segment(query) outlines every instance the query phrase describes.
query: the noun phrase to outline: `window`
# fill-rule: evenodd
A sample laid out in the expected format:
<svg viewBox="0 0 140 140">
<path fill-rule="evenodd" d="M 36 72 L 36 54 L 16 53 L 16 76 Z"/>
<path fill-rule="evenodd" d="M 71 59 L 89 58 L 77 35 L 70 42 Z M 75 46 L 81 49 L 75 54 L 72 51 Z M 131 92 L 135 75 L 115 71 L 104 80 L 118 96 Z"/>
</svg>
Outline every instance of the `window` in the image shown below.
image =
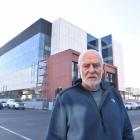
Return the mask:
<svg viewBox="0 0 140 140">
<path fill-rule="evenodd" d="M 112 58 L 113 54 L 112 51 L 112 47 L 108 48 L 102 49 L 102 54 L 103 58 L 106 58 L 111 56 Z"/>
<path fill-rule="evenodd" d="M 107 35 L 109 36 L 106 36 L 102 38 L 101 37 L 101 42 L 102 48 L 103 48 L 112 44 L 112 35 Z"/>
<path fill-rule="evenodd" d="M 98 51 L 98 39 L 89 34 L 87 34 L 87 49 L 93 49 Z"/>
<path fill-rule="evenodd" d="M 73 61 L 72 64 L 72 85 L 74 85 L 77 80 L 80 79 L 80 74 L 79 74 L 77 65 L 78 63 Z"/>
<path fill-rule="evenodd" d="M 116 79 L 116 78 L 115 74 L 108 72 L 107 73 L 107 79 L 106 80 L 110 82 L 110 84 L 114 87 L 116 87 L 115 83 Z"/>
</svg>

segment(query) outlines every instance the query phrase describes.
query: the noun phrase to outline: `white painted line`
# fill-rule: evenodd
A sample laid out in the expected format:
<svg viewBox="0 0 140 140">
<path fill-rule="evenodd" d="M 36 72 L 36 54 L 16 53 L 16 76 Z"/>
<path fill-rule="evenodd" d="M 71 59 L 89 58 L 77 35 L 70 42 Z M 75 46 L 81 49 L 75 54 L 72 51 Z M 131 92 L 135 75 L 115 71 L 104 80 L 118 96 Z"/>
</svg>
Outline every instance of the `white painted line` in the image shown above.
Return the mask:
<svg viewBox="0 0 140 140">
<path fill-rule="evenodd" d="M 20 134 L 10 130 L 11 129 L 8 129 L 0 125 L 0 128 L 7 131 L 20 137 L 26 140 L 33 140 Z"/>
<path fill-rule="evenodd" d="M 140 127 L 137 127 L 132 130 L 134 131 L 139 130 L 140 128 Z"/>
</svg>

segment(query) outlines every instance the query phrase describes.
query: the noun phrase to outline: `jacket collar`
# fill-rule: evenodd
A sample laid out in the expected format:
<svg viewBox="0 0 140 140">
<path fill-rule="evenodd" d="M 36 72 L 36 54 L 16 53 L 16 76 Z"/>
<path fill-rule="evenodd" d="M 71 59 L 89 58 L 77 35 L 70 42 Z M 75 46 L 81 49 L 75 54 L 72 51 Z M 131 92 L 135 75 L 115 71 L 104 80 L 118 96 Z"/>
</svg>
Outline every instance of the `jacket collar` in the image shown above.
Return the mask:
<svg viewBox="0 0 140 140">
<path fill-rule="evenodd" d="M 101 88 L 104 90 L 108 89 L 110 87 L 110 83 L 104 80 L 102 80 L 100 84 Z"/>
</svg>

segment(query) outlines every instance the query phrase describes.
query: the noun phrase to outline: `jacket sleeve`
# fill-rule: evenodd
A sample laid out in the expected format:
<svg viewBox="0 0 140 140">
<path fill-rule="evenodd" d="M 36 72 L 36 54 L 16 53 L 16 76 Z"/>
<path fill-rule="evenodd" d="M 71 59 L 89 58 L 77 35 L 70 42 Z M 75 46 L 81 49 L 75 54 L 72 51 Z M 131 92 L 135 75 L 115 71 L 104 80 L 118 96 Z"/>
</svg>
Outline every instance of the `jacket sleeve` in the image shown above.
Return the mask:
<svg viewBox="0 0 140 140">
<path fill-rule="evenodd" d="M 133 131 L 131 123 L 129 117 L 125 108 L 124 109 L 124 122 L 123 135 L 123 140 L 134 140 Z"/>
<path fill-rule="evenodd" d="M 50 121 L 47 134 L 46 140 L 66 140 L 67 132 L 67 121 L 66 112 L 64 106 L 62 102 L 62 99 L 60 95 L 57 99 L 51 115 Z"/>
</svg>

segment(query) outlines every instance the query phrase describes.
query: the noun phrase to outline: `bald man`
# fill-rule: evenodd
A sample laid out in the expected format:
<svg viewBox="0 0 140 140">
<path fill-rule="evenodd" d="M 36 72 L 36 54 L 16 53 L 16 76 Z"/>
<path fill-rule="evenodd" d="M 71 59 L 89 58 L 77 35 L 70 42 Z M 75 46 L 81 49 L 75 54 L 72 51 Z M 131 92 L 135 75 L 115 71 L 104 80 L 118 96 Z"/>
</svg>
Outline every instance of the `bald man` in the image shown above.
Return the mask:
<svg viewBox="0 0 140 140">
<path fill-rule="evenodd" d="M 103 72 L 103 59 L 101 55 L 97 51 L 93 50 L 87 50 L 79 56 L 78 65 L 78 69 L 81 76 L 82 82 L 74 86 L 62 91 L 55 104 L 51 117 L 47 134 L 46 140 L 134 140 L 131 123 L 125 108 L 121 97 L 118 91 L 112 87 L 111 87 L 109 83 L 101 80 Z"/>
</svg>

